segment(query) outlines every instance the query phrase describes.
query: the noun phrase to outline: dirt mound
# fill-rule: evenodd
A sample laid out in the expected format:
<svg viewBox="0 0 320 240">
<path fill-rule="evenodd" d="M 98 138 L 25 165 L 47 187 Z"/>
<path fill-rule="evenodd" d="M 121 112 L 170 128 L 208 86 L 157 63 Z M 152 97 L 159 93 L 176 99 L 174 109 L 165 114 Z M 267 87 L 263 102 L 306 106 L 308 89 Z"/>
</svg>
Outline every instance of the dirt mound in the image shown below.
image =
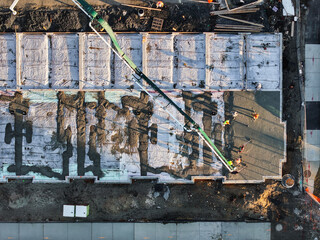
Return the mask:
<svg viewBox="0 0 320 240">
<path fill-rule="evenodd" d="M 131 31 L 140 32 L 151 31 L 151 27 L 153 18 L 157 18 L 164 19 L 162 31 L 170 32 L 174 31 L 189 32 L 195 31 L 199 32 L 212 31 L 214 22 L 209 13 L 210 9 L 207 5 L 194 3 L 176 4 L 167 3 L 161 12 L 145 10 L 144 17 L 139 17 L 137 13 L 138 9 L 125 6 L 114 5 L 106 8 L 95 8 L 100 15 L 108 22 L 114 31 Z M 74 32 L 91 31 L 88 25 L 90 19 L 77 8 L 71 9 L 60 9 L 56 10 L 41 8 L 43 9 L 28 9 L 19 13 L 15 16 L 7 12 L 0 13 L 0 30 L 6 32 L 18 31 L 27 32 L 37 32 L 41 31 L 60 32 Z"/>
<path fill-rule="evenodd" d="M 279 197 L 280 199 L 283 191 L 280 191 L 280 185 L 279 183 L 275 183 L 273 184 L 267 185 L 267 186 L 263 192 L 259 195 L 257 199 L 248 202 L 246 207 L 250 209 L 252 209 L 256 212 L 260 212 L 262 216 L 267 216 L 269 210 L 272 209 L 276 209 L 277 201 L 275 200 Z"/>
</svg>

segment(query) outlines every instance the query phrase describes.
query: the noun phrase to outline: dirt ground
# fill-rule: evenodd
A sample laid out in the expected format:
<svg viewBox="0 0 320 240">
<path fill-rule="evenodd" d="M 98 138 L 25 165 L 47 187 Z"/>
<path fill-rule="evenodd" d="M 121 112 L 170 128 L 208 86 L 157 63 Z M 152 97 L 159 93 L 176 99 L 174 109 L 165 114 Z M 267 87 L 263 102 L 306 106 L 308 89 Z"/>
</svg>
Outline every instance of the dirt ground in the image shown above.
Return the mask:
<svg viewBox="0 0 320 240">
<path fill-rule="evenodd" d="M 283 119 L 287 121 L 287 161 L 284 165 L 283 174 L 290 173 L 296 178 L 296 185 L 291 189 L 285 189 L 280 182 L 270 181 L 263 184 L 237 185 L 224 185 L 220 182 L 198 182 L 193 185 L 164 185 L 149 181 L 136 181 L 130 185 L 93 184 L 80 181 L 74 181 L 69 184 L 44 184 L 10 183 L 0 185 L 0 221 L 7 222 L 46 222 L 67 221 L 71 220 L 62 217 L 62 204 L 90 204 L 90 216 L 84 221 L 124 221 L 151 222 L 158 221 L 162 222 L 191 221 L 272 221 L 272 239 L 314 239 L 320 236 L 320 209 L 301 189 L 300 183 L 302 168 L 302 153 L 299 138 L 302 134 L 301 129 L 301 103 L 300 86 L 297 81 L 296 39 L 284 34 L 283 73 Z M 153 16 L 165 19 L 162 31 L 197 32 L 212 31 L 217 19 L 209 16 L 209 9 L 202 4 L 188 4 L 167 6 L 162 13 L 154 13 L 146 12 L 144 18 L 139 18 L 136 13 L 136 9 L 126 7 L 112 6 L 100 11 L 115 31 L 150 31 Z M 25 32 L 52 31 L 58 32 L 73 31 L 89 31 L 87 17 L 78 10 L 62 9 L 41 9 L 21 12 L 15 17 L 6 9 L 0 9 L 0 31 L 5 32 L 21 31 Z M 283 32 L 287 31 L 286 20 L 268 23 L 271 14 L 270 9 L 266 8 L 260 14 L 256 21 L 265 24 L 266 29 L 279 29 Z M 90 128 L 90 153 L 94 159 L 96 141 L 105 137 L 97 130 L 104 127 L 103 122 L 98 122 L 97 127 Z M 63 159 L 69 160 L 71 148 L 70 144 L 71 130 L 60 128 L 58 135 L 59 141 L 69 144 L 69 148 L 64 154 Z M 77 126 L 81 127 L 83 122 L 81 112 L 84 108 L 81 93 L 75 101 L 78 110 Z M 145 154 L 144 135 L 140 135 L 139 154 Z M 105 112 L 106 105 L 103 99 L 99 99 L 101 117 Z M 61 109 L 68 100 L 61 96 L 59 103 Z M 63 126 L 63 114 L 61 113 L 56 120 Z M 139 119 L 140 125 L 144 123 L 146 119 Z M 279 223 L 282 227 L 282 231 L 276 231 L 279 227 Z M 137 126 L 137 122 L 132 122 L 132 126 Z M 81 146 L 81 136 L 77 137 Z M 138 137 L 133 132 L 132 138 Z M 79 157 L 84 153 L 78 152 Z M 129 104 L 129 100 L 123 100 Z"/>
<path fill-rule="evenodd" d="M 216 23 L 223 24 L 241 25 L 241 23 L 228 20 L 215 16 L 211 16 L 209 12 L 214 9 L 206 4 L 190 3 L 180 4 L 166 3 L 162 11 L 156 11 L 144 10 L 144 15 L 140 18 L 137 13 L 139 9 L 121 5 L 111 5 L 107 7 L 96 6 L 97 12 L 108 22 L 114 31 L 119 32 L 139 32 L 158 31 L 151 28 L 153 19 L 159 18 L 164 20 L 161 32 L 208 32 L 213 31 Z M 87 16 L 76 8 L 66 9 L 53 9 L 43 8 L 39 9 L 29 8 L 14 15 L 7 9 L 0 9 L 0 31 L 5 32 L 44 32 L 48 31 L 53 32 L 84 32 L 91 31 L 88 24 L 89 20 Z M 273 2 L 270 0 L 260 6 L 260 11 L 245 15 L 239 14 L 234 17 L 247 20 L 264 25 L 263 31 L 272 31 L 278 27 L 279 13 L 273 12 L 270 8 L 268 2 Z M 276 2 L 272 4 L 279 7 Z M 155 7 L 155 4 L 148 5 Z M 272 17 L 272 21 L 268 20 Z"/>
</svg>

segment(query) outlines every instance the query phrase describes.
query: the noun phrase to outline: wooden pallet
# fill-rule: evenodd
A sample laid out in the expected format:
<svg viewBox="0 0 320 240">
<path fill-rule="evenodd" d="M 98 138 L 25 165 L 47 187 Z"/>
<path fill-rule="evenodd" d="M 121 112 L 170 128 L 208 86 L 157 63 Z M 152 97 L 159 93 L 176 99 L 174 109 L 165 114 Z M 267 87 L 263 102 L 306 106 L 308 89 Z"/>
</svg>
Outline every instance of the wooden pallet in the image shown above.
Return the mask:
<svg viewBox="0 0 320 240">
<path fill-rule="evenodd" d="M 161 31 L 162 29 L 163 24 L 164 20 L 159 18 L 155 18 L 155 16 L 153 19 L 151 28 L 152 30 Z"/>
</svg>

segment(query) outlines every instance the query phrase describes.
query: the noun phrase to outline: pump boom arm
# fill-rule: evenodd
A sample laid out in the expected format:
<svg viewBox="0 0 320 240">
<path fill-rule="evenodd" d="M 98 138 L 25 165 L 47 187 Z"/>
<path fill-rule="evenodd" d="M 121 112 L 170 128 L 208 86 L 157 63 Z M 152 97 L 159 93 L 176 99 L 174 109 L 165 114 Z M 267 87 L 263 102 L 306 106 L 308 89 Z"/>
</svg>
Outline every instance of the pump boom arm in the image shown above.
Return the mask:
<svg viewBox="0 0 320 240">
<path fill-rule="evenodd" d="M 201 139 L 206 143 L 216 156 L 224 165 L 227 169 L 231 172 L 235 171 L 235 167 L 233 166 L 232 161 L 227 160 L 213 143 L 211 139 L 207 135 L 193 119 L 173 101 L 151 80 L 138 68 L 135 64 L 123 51 L 117 42 L 116 37 L 112 29 L 108 23 L 93 9 L 93 7 L 84 0 L 71 0 L 91 19 L 90 26 L 96 34 L 98 34 L 101 39 L 122 59 L 129 68 L 131 68 L 138 77 L 137 84 L 141 87 L 151 96 L 149 92 L 142 86 L 140 81 L 142 79 L 155 91 L 165 99 L 182 115 L 186 118 L 189 124 L 184 124 L 183 128 L 188 131 L 192 130 L 197 132 Z M 113 44 L 113 48 L 92 26 L 92 21 L 95 20 L 105 29 L 109 36 Z M 178 120 L 169 113 L 177 122 Z"/>
</svg>

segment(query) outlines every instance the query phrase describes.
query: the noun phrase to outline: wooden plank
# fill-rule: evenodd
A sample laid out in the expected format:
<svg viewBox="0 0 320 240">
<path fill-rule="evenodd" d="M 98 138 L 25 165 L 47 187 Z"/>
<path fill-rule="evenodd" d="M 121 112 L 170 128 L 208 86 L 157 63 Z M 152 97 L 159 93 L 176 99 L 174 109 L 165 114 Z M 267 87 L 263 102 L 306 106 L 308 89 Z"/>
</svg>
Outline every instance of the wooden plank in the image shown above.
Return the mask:
<svg viewBox="0 0 320 240">
<path fill-rule="evenodd" d="M 232 27 L 247 28 L 262 28 L 260 27 L 248 25 L 237 25 L 223 24 L 216 24 L 215 27 Z"/>
<path fill-rule="evenodd" d="M 214 29 L 214 31 L 218 31 L 231 32 L 262 32 L 259 30 L 246 30 L 232 29 Z"/>
<path fill-rule="evenodd" d="M 229 1 L 225 0 L 226 5 L 229 11 L 235 11 L 237 10 L 246 8 L 257 5 L 263 2 L 263 0 L 258 0 L 255 2 L 250 3 L 245 5 L 243 5 L 239 7 L 232 9 L 229 8 L 228 2 Z"/>
<path fill-rule="evenodd" d="M 161 9 L 155 8 L 145 7 L 136 5 L 126 4 L 120 4 L 122 5 L 131 7 L 145 9 L 157 11 L 161 11 Z"/>
<path fill-rule="evenodd" d="M 220 15 L 235 14 L 240 14 L 247 13 L 256 12 L 261 9 L 257 8 L 251 8 L 249 9 L 238 11 L 231 11 L 225 10 L 215 11 L 211 11 L 210 14 L 213 15 Z"/>
<path fill-rule="evenodd" d="M 262 27 L 263 29 L 264 25 L 255 23 L 248 21 L 243 20 L 231 17 L 224 16 L 220 15 L 218 15 L 219 17 L 235 21 L 248 24 L 260 27 Z"/>
</svg>

